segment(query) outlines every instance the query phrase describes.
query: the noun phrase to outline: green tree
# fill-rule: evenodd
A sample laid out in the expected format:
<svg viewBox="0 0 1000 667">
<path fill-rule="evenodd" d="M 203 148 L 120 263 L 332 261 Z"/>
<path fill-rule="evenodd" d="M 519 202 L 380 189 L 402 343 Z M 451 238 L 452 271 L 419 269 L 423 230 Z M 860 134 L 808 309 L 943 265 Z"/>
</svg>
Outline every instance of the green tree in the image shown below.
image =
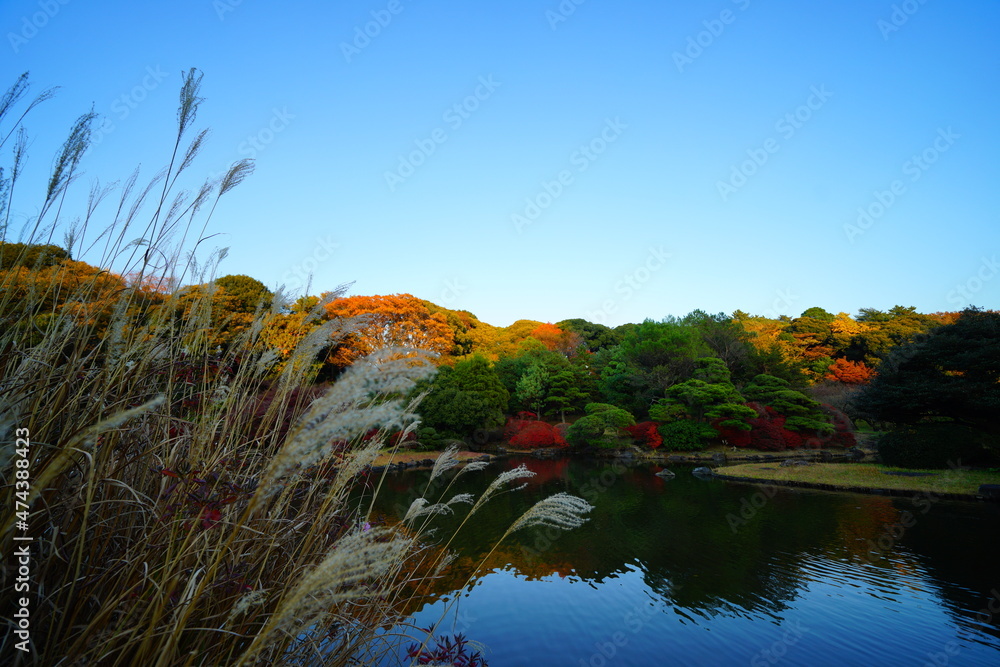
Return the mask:
<svg viewBox="0 0 1000 667">
<path fill-rule="evenodd" d="M 970 428 L 988 436 L 984 441 L 996 452 L 1000 426 L 1000 312 L 972 308 L 964 310 L 954 324 L 941 326 L 909 343 L 894 349 L 878 368 L 878 373 L 853 401 L 852 412 L 857 416 L 872 421 L 890 424 L 895 428 L 914 428 L 929 424 L 952 423 Z"/>
<path fill-rule="evenodd" d="M 649 412 L 651 418 L 657 421 L 671 422 L 689 419 L 702 424 L 711 419 L 723 419 L 722 426 L 749 430 L 748 420 L 757 416 L 753 410 L 743 405 L 744 400 L 730 380 L 730 373 L 724 361 L 714 356 L 696 359 L 694 377 L 668 388 L 666 397 L 653 405 Z"/>
<path fill-rule="evenodd" d="M 220 277 L 214 281 L 216 286 L 221 288 L 233 298 L 230 306 L 243 313 L 252 314 L 260 309 L 264 310 L 269 309 L 274 295 L 261 281 L 246 275 L 237 274 Z"/>
<path fill-rule="evenodd" d="M 535 364 L 530 366 L 517 383 L 515 396 L 520 403 L 537 414 L 541 416 L 549 386 L 550 376 L 542 364 Z"/>
<path fill-rule="evenodd" d="M 565 413 L 568 411 L 572 412 L 584 404 L 590 394 L 581 387 L 581 377 L 572 369 L 567 368 L 557 372 L 549 377 L 548 390 L 545 397 L 546 414 L 560 414 L 560 421 L 565 421 Z"/>
<path fill-rule="evenodd" d="M 609 349 L 620 343 L 621 337 L 617 332 L 602 324 L 590 322 L 579 318 L 574 318 L 561 321 L 555 324 L 561 329 L 578 334 L 581 338 L 586 349 L 591 352 L 596 352 L 603 349 Z"/>
<path fill-rule="evenodd" d="M 567 432 L 567 440 L 574 446 L 586 446 L 606 448 L 614 448 L 622 446 L 632 438 L 624 429 L 635 424 L 635 419 L 630 413 L 613 405 L 602 403 L 590 403 L 585 408 L 586 416 L 575 421 L 569 428 Z"/>
<path fill-rule="evenodd" d="M 623 406 L 636 415 L 645 415 L 653 402 L 664 396 L 664 388 L 691 377 L 695 359 L 713 354 L 696 328 L 676 318 L 667 318 L 660 322 L 647 320 L 641 324 L 623 328 L 624 334 L 622 342 L 618 347 L 600 352 L 595 361 L 601 368 L 600 391 L 606 401 Z"/>
<path fill-rule="evenodd" d="M 442 432 L 453 434 L 458 437 L 468 437 L 480 429 L 489 429 L 501 426 L 505 420 L 504 414 L 508 408 L 509 394 L 488 361 L 478 354 L 460 362 L 453 368 L 442 367 L 430 385 L 428 394 L 418 408 L 425 425 Z"/>
<path fill-rule="evenodd" d="M 822 433 L 833 433 L 834 427 L 820 408 L 820 404 L 799 391 L 792 389 L 786 380 L 765 374 L 755 376 L 752 382 L 743 389 L 743 395 L 748 400 L 769 406 L 786 417 L 785 427 L 792 431 L 810 430 Z"/>
<path fill-rule="evenodd" d="M 830 313 L 821 307 L 811 307 L 804 311 L 803 312 L 800 317 L 805 318 L 810 318 L 828 323 L 833 321 L 836 317 L 835 315 Z"/>
</svg>

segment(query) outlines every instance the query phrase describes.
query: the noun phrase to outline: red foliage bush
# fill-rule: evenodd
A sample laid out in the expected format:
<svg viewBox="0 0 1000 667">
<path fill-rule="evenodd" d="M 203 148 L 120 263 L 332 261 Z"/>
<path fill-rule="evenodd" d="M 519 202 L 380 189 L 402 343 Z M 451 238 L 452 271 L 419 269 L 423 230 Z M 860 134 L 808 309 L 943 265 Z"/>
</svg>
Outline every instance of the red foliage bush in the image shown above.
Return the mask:
<svg viewBox="0 0 1000 667">
<path fill-rule="evenodd" d="M 797 449 L 802 447 L 804 442 L 803 437 L 798 433 L 785 428 L 781 428 L 781 434 L 787 449 Z"/>
<path fill-rule="evenodd" d="M 547 447 L 569 447 L 559 428 L 544 421 L 509 418 L 504 430 L 504 436 L 513 447 L 533 449 Z"/>
<path fill-rule="evenodd" d="M 280 412 L 281 421 L 277 424 L 268 423 L 267 428 L 269 432 L 278 431 L 276 442 L 283 442 L 287 435 L 292 424 L 307 407 L 323 393 L 326 387 L 318 385 L 313 387 L 293 389 L 285 399 L 288 408 Z M 277 399 L 277 390 L 271 389 L 255 398 L 250 418 L 252 421 L 254 430 L 260 432 L 264 427 L 264 420 L 272 405 Z"/>
<path fill-rule="evenodd" d="M 654 450 L 663 444 L 663 439 L 658 430 L 658 423 L 651 421 L 645 421 L 632 426 L 625 427 L 625 430 L 639 443 L 647 446 Z"/>
<path fill-rule="evenodd" d="M 768 406 L 761 410 L 758 406 L 754 406 L 758 411 L 759 417 L 749 422 L 753 428 L 749 433 L 750 441 L 750 447 L 763 451 L 783 451 L 787 449 L 796 449 L 803 446 L 804 440 L 802 434 L 785 428 L 786 417 Z"/>
<path fill-rule="evenodd" d="M 840 410 L 828 404 L 824 404 L 820 408 L 830 417 L 835 429 L 835 433 L 824 439 L 824 445 L 827 446 L 849 448 L 857 446 L 857 442 L 854 432 L 853 424 L 848 416 Z"/>
<path fill-rule="evenodd" d="M 719 432 L 719 435 L 726 447 L 730 447 L 745 448 L 750 446 L 751 440 L 751 431 L 721 426 L 722 419 L 717 419 L 712 422 L 712 426 Z"/>
<path fill-rule="evenodd" d="M 407 432 L 404 438 L 403 431 L 396 431 L 389 437 L 388 444 L 393 447 L 398 446 L 406 446 L 406 444 L 416 442 L 416 433 L 413 431 Z"/>
<path fill-rule="evenodd" d="M 846 448 L 857 447 L 857 441 L 854 433 L 848 432 L 837 432 L 829 438 L 828 441 L 829 446 L 834 446 Z"/>
<path fill-rule="evenodd" d="M 786 446 L 782 431 L 784 430 L 777 420 L 771 420 L 763 418 L 759 418 L 751 422 L 753 428 L 750 432 L 750 447 L 763 451 L 782 451 L 786 449 Z"/>
</svg>

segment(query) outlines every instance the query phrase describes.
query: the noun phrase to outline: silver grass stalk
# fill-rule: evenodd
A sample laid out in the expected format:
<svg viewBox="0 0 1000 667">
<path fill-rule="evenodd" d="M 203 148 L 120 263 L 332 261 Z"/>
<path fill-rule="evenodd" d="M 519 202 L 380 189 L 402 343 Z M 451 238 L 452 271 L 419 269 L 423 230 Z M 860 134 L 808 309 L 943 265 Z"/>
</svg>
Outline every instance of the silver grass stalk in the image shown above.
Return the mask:
<svg viewBox="0 0 1000 667">
<path fill-rule="evenodd" d="M 412 502 L 403 519 L 404 523 L 408 523 L 417 518 L 424 516 L 452 514 L 453 512 L 451 505 L 462 503 L 472 504 L 474 497 L 472 494 L 458 494 L 446 502 L 442 503 L 429 504 L 428 499 L 421 497 L 416 499 Z"/>
<path fill-rule="evenodd" d="M 258 638 L 258 642 L 265 635 L 280 629 L 292 632 L 309 626 L 309 617 L 341 601 L 378 595 L 380 590 L 364 585 L 376 581 L 391 568 L 398 564 L 412 546 L 412 540 L 398 537 L 389 530 L 374 528 L 368 531 L 358 532 L 342 537 L 327 557 L 312 570 L 304 575 L 298 584 L 285 596 L 271 621 Z"/>
<path fill-rule="evenodd" d="M 435 479 L 446 471 L 456 466 L 458 461 L 456 456 L 459 450 L 456 445 L 450 445 L 436 458 L 428 483 L 433 482 Z"/>
<path fill-rule="evenodd" d="M 414 365 L 414 359 L 391 359 L 384 361 L 385 353 L 376 352 L 350 367 L 325 395 L 313 402 L 278 454 L 272 461 L 263 479 L 269 482 L 275 481 L 299 466 L 307 467 L 331 454 L 333 441 L 349 441 L 377 427 L 388 428 L 405 426 L 406 417 L 401 398 L 377 402 L 387 395 L 400 395 L 408 393 L 420 378 L 428 376 L 435 371 L 425 359 Z M 353 455 L 347 465 L 358 470 L 373 461 L 381 442 L 374 441 Z M 262 493 L 267 494 L 274 485 L 262 484 Z"/>
<path fill-rule="evenodd" d="M 457 477 L 467 472 L 473 472 L 485 469 L 489 466 L 490 462 L 481 460 L 475 460 L 469 462 L 461 468 L 459 470 L 456 474 Z"/>
<path fill-rule="evenodd" d="M 581 498 L 561 492 L 539 501 L 523 514 L 511 526 L 508 532 L 514 532 L 523 528 L 535 526 L 543 526 L 566 530 L 579 527 L 587 520 L 583 515 L 591 511 L 594 507 Z"/>
</svg>

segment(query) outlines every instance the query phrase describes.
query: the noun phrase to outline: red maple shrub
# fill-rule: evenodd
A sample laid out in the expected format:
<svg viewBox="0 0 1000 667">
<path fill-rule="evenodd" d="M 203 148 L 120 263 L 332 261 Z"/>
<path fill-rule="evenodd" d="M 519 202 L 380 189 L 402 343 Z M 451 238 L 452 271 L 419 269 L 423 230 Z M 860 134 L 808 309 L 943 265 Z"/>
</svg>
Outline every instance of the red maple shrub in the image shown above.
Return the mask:
<svg viewBox="0 0 1000 667">
<path fill-rule="evenodd" d="M 750 432 L 750 447 L 763 451 L 784 451 L 786 448 L 782 425 L 784 420 L 773 420 L 765 418 L 759 418 L 751 421 L 753 428 Z"/>
<path fill-rule="evenodd" d="M 857 441 L 854 432 L 853 424 L 848 416 L 840 410 L 828 404 L 822 404 L 821 408 L 830 418 L 835 430 L 834 434 L 826 438 L 824 444 L 827 446 L 849 448 L 857 446 Z"/>
<path fill-rule="evenodd" d="M 558 428 L 544 421 L 509 418 L 504 430 L 504 435 L 512 447 L 532 449 L 548 447 L 568 447 L 567 442 Z"/>
<path fill-rule="evenodd" d="M 652 449 L 660 447 L 663 443 L 663 439 L 658 430 L 658 423 L 651 421 L 646 421 L 630 426 L 624 428 L 639 444 L 647 446 Z"/>
<path fill-rule="evenodd" d="M 400 446 L 406 446 L 415 442 L 417 438 L 416 433 L 413 431 L 406 432 L 405 437 L 403 431 L 396 431 L 390 435 L 388 442 L 389 445 L 393 447 Z"/>
<path fill-rule="evenodd" d="M 749 447 L 763 451 L 783 451 L 787 449 L 798 449 L 808 442 L 810 436 L 785 428 L 786 417 L 769 406 L 762 407 L 758 404 L 748 404 L 758 412 L 758 418 L 749 421 L 753 429 L 749 432 L 750 443 Z"/>
</svg>

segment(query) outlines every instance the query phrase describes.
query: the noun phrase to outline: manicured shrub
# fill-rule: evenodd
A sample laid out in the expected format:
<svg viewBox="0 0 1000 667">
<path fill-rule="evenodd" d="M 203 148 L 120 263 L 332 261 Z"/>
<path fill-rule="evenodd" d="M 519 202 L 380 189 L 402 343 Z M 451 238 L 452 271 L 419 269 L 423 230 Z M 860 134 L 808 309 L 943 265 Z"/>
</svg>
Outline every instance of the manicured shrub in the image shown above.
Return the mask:
<svg viewBox="0 0 1000 667">
<path fill-rule="evenodd" d="M 626 445 L 629 437 L 626 428 L 635 424 L 635 420 L 630 413 L 625 410 L 609 404 L 597 403 L 590 403 L 586 407 L 587 416 L 581 418 L 572 424 L 567 431 L 567 439 L 571 445 L 579 447 L 596 447 L 613 449 Z"/>
<path fill-rule="evenodd" d="M 717 432 L 708 425 L 689 420 L 680 420 L 660 425 L 658 431 L 662 437 L 664 446 L 668 449 L 674 451 L 696 451 L 703 450 L 710 439 L 716 436 Z"/>
</svg>

